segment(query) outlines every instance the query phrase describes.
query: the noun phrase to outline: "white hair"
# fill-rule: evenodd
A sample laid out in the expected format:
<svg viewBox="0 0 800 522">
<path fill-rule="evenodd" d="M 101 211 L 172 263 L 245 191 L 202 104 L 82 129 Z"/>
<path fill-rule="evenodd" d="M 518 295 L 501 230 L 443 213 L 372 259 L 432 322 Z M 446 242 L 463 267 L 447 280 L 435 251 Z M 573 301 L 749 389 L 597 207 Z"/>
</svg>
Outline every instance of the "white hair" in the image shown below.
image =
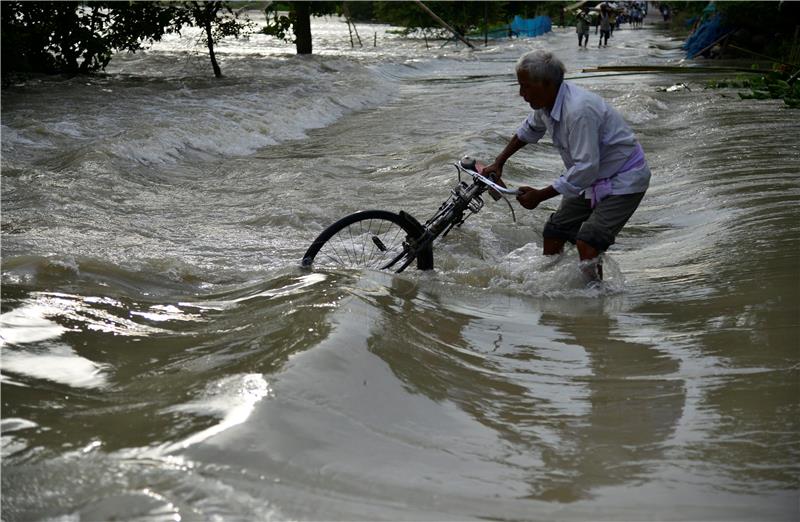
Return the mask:
<svg viewBox="0 0 800 522">
<path fill-rule="evenodd" d="M 524 71 L 530 81 L 546 82 L 557 87 L 560 86 L 564 78 L 565 68 L 564 64 L 550 52 L 541 50 L 535 50 L 522 55 L 517 62 L 515 68 L 517 73 Z"/>
</svg>

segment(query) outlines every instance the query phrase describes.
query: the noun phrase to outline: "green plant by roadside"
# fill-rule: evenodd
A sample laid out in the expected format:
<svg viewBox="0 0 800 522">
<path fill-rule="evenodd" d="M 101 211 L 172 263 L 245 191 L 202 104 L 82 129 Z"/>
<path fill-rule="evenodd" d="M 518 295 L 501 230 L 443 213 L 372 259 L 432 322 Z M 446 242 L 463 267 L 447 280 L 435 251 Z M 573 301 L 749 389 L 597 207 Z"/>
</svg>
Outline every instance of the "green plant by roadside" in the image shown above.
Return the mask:
<svg viewBox="0 0 800 522">
<path fill-rule="evenodd" d="M 712 80 L 706 83 L 706 88 L 718 89 L 722 88 L 749 89 L 749 92 L 739 92 L 739 98 L 746 99 L 764 100 L 769 99 L 782 99 L 789 108 L 800 108 L 800 82 L 796 81 L 791 82 L 788 73 L 774 72 L 766 75 L 756 76 L 740 76 L 735 79 Z"/>
</svg>

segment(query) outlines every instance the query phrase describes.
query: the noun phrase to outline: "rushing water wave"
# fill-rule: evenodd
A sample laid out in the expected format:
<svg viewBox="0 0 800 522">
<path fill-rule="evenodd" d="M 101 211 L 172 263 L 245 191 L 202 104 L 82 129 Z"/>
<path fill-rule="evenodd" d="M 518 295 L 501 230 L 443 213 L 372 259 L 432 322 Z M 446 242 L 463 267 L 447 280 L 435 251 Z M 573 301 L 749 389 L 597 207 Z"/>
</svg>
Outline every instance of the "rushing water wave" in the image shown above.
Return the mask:
<svg viewBox="0 0 800 522">
<path fill-rule="evenodd" d="M 654 29 L 617 31 L 609 48 L 576 51 L 573 32 L 563 29 L 533 40 L 500 41 L 473 51 L 403 39 L 375 25 L 376 47 L 349 49 L 345 24 L 322 18 L 314 22 L 316 57 L 295 57 L 288 47 L 262 36 L 226 43 L 219 49 L 225 79 L 209 79 L 209 67 L 192 36 L 170 38 L 143 54 L 115 57 L 106 76 L 32 81 L 2 91 L 2 506 L 4 519 L 296 519 L 789 520 L 797 518 L 800 468 L 798 212 L 800 177 L 796 113 L 775 102 L 740 101 L 733 91 L 703 91 L 701 80 L 673 93 L 658 88 L 688 79 L 673 74 L 583 78 L 581 67 L 609 63 L 674 63 L 682 58 L 675 41 Z M 497 154 L 528 110 L 517 96 L 512 63 L 530 48 L 551 48 L 567 63 L 569 76 L 611 101 L 634 127 L 654 173 L 649 193 L 606 259 L 607 282 L 603 290 L 584 290 L 574 249 L 553 260 L 541 255 L 541 227 L 555 202 L 512 219 L 506 205 L 493 203 L 435 246 L 435 272 L 302 271 L 297 264 L 311 240 L 338 217 L 363 208 L 405 209 L 424 221 L 437 208 L 457 179 L 450 163 L 466 152 L 488 159 Z M 547 142 L 520 151 L 505 168 L 509 184 L 543 186 L 561 170 L 560 159 Z"/>
</svg>

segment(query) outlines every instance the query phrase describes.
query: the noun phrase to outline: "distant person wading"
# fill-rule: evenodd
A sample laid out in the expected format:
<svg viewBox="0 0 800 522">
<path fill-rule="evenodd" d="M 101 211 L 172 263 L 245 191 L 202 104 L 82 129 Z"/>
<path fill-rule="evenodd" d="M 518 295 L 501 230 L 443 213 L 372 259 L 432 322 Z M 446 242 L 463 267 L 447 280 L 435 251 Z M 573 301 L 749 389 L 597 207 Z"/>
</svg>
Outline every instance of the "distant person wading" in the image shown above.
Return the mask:
<svg viewBox="0 0 800 522">
<path fill-rule="evenodd" d="M 598 20 L 600 32 L 600 36 L 598 42 L 598 48 L 602 46 L 607 47 L 608 40 L 611 35 L 612 21 L 611 13 L 605 4 L 602 4 Z"/>
<path fill-rule="evenodd" d="M 576 32 L 578 36 L 579 47 L 584 47 L 588 45 L 590 21 L 587 9 L 583 6 L 576 14 L 577 21 L 576 26 Z"/>
<path fill-rule="evenodd" d="M 639 205 L 649 185 L 650 173 L 642 148 L 630 128 L 619 113 L 599 96 L 564 80 L 565 66 L 551 52 L 533 51 L 521 56 L 516 65 L 519 93 L 533 110 L 495 161 L 484 170 L 484 174 L 493 173 L 499 179 L 505 164 L 509 158 L 528 143 L 537 143 L 548 131 L 567 169 L 549 186 L 540 190 L 521 186 L 522 193 L 517 199 L 524 208 L 533 209 L 546 200 L 562 194 L 563 198 L 557 211 L 551 215 L 543 230 L 543 255 L 560 255 L 567 240 L 576 245 L 588 284 L 593 285 L 603 278 L 600 257 L 614 242 L 617 236 Z"/>
</svg>

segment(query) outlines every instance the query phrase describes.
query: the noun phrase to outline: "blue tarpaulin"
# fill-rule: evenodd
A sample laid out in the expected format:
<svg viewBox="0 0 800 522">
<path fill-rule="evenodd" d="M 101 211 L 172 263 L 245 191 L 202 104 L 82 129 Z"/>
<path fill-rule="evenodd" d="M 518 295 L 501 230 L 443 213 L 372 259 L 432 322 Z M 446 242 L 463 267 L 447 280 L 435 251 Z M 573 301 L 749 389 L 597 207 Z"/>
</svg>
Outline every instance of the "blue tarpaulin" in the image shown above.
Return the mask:
<svg viewBox="0 0 800 522">
<path fill-rule="evenodd" d="M 693 58 L 728 32 L 730 29 L 724 26 L 724 21 L 721 15 L 716 12 L 716 6 L 711 2 L 704 10 L 700 23 L 684 43 L 683 46 L 687 53 L 687 58 Z"/>
<path fill-rule="evenodd" d="M 508 38 L 513 36 L 522 37 L 536 37 L 551 31 L 551 19 L 547 16 L 540 16 L 530 19 L 523 18 L 517 14 L 511 24 L 506 25 L 490 30 L 487 35 L 490 39 L 503 38 Z M 473 31 L 468 36 L 474 38 L 479 38 L 484 36 L 483 31 Z"/>
<path fill-rule="evenodd" d="M 551 31 L 552 25 L 550 17 L 546 16 L 541 16 L 531 19 L 523 19 L 520 15 L 516 15 L 510 26 L 512 31 L 519 36 L 536 37 Z"/>
</svg>

